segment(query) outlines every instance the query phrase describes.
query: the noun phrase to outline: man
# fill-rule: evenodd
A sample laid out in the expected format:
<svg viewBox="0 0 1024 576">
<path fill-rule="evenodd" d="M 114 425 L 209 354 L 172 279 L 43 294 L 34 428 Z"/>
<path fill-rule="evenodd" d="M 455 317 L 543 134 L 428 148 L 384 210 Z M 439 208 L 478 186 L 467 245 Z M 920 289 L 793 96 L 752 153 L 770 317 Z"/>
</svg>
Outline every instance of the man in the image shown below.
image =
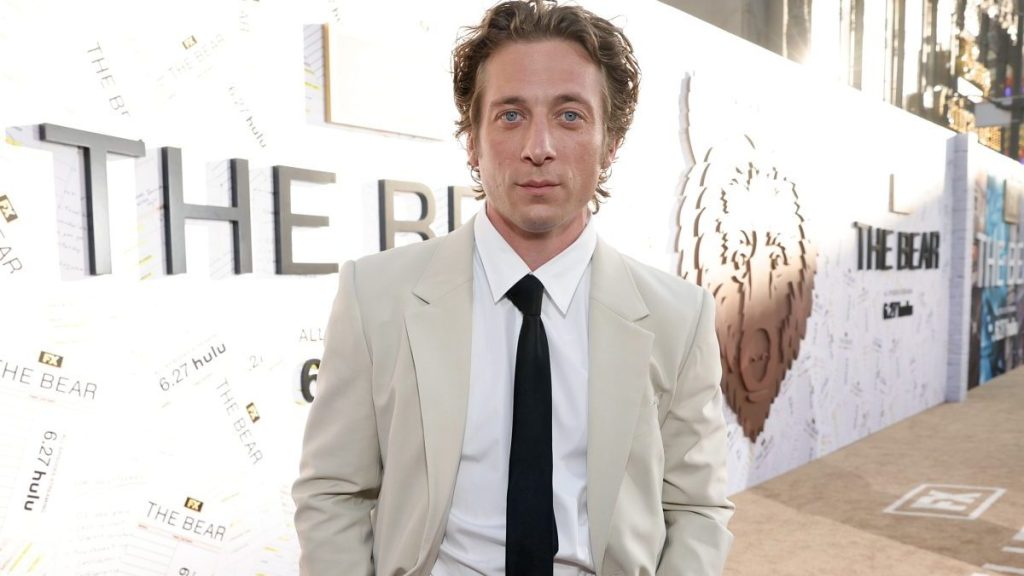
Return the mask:
<svg viewBox="0 0 1024 576">
<path fill-rule="evenodd" d="M 601 185 L 632 118 L 640 75 L 629 42 L 614 25 L 578 7 L 518 0 L 497 5 L 460 41 L 454 52 L 455 97 L 471 169 L 487 201 L 478 217 L 446 237 L 367 257 L 342 268 L 294 494 L 303 574 L 309 575 L 616 574 L 720 574 L 732 536 L 725 528 L 733 507 L 725 496 L 725 435 L 719 383 L 721 374 L 712 298 L 699 288 L 623 256 L 597 238 L 587 205 L 607 195 Z"/>
</svg>

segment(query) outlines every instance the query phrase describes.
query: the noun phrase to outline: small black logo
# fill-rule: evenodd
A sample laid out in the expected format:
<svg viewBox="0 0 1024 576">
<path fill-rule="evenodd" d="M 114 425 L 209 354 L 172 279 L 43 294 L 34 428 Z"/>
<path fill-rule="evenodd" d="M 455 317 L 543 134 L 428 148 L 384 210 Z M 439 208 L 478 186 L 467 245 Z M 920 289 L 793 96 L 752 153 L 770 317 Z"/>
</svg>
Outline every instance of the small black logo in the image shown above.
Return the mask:
<svg viewBox="0 0 1024 576">
<path fill-rule="evenodd" d="M 253 423 L 256 423 L 260 418 L 259 414 L 256 408 L 254 403 L 251 403 L 246 406 L 246 409 L 250 418 Z"/>
<path fill-rule="evenodd" d="M 41 363 L 57 368 L 61 368 L 63 361 L 63 356 L 41 350 L 38 361 Z"/>
<path fill-rule="evenodd" d="M 196 512 L 201 512 L 203 507 L 203 502 L 193 498 L 187 496 L 185 503 L 186 508 Z"/>
<path fill-rule="evenodd" d="M 9 197 L 5 195 L 0 195 L 0 214 L 8 224 L 18 218 L 17 212 L 14 209 Z"/>
<path fill-rule="evenodd" d="M 910 316 L 913 314 L 913 307 L 909 302 L 905 303 L 895 302 L 891 302 L 883 304 L 883 319 L 894 319 L 894 318 Z"/>
</svg>

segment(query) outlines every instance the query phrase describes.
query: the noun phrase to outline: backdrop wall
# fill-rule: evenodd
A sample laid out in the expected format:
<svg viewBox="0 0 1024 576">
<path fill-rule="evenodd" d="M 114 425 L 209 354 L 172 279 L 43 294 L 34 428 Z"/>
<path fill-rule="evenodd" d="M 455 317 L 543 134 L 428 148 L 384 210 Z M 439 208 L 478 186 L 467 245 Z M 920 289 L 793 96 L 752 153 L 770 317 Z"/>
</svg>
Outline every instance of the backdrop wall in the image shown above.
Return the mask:
<svg viewBox="0 0 1024 576">
<path fill-rule="evenodd" d="M 447 59 L 459 24 L 476 22 L 487 2 L 465 2 L 456 7 L 326 0 L 297 2 L 53 3 L 6 0 L 0 5 L 0 51 L 8 55 L 0 66 L 0 124 L 7 129 L 0 151 L 0 274 L 4 312 L 0 343 L 0 567 L 9 574 L 294 574 L 297 551 L 289 492 L 335 282 L 334 274 L 289 275 L 285 263 L 330 264 L 381 250 L 382 179 L 407 193 L 395 194 L 394 221 L 415 221 L 427 212 L 432 235 L 449 230 L 449 187 L 469 186 L 463 149 L 450 135 L 454 111 L 448 95 Z M 948 132 L 841 87 L 818 83 L 795 66 L 652 0 L 627 4 L 593 0 L 582 4 L 619 22 L 633 40 L 644 74 L 640 107 L 609 183 L 614 195 L 595 219 L 601 234 L 627 254 L 715 290 L 727 370 L 730 488 L 736 492 L 809 461 L 940 402 L 962 387 L 960 376 L 948 368 L 953 194 L 945 176 Z M 165 196 L 194 205 L 237 203 L 247 183 L 251 232 L 252 273 L 237 275 L 233 224 L 187 219 L 182 237 L 187 273 L 168 276 Z M 105 169 L 107 208 L 92 213 L 109 215 L 109 275 L 91 275 L 87 182 L 96 190 L 99 169 Z M 460 220 L 467 220 L 480 204 L 462 198 Z M 61 144 L 79 137 L 94 143 L 87 159 L 79 145 Z M 398 232 L 394 243 L 420 241 L 421 234 Z M 327 223 L 302 220 L 297 214 L 327 216 Z M 283 219 L 291 245 L 282 249 Z M 103 163 L 99 143 L 113 151 Z"/>
</svg>

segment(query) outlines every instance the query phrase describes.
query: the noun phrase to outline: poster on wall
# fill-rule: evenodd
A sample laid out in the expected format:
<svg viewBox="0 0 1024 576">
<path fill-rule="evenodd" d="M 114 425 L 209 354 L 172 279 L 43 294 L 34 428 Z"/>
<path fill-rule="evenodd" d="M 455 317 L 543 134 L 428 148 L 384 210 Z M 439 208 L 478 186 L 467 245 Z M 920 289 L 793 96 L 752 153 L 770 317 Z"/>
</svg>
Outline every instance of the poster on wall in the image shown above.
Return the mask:
<svg viewBox="0 0 1024 576">
<path fill-rule="evenodd" d="M 975 142 L 969 142 L 967 156 L 969 165 L 967 188 L 962 191 L 973 205 L 972 231 L 968 388 L 974 388 L 1024 363 L 1024 341 L 1020 334 L 1020 326 L 1024 319 L 1024 288 L 1024 245 L 1021 241 L 1024 225 L 1020 220 L 1020 180 L 1023 167 Z"/>
</svg>

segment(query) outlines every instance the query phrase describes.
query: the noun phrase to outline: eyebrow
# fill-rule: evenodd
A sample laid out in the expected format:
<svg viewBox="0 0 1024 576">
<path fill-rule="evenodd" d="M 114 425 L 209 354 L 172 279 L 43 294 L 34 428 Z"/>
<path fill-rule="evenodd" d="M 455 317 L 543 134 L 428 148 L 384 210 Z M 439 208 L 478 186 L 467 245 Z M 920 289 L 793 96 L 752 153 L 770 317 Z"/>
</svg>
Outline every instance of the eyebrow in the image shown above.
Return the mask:
<svg viewBox="0 0 1024 576">
<path fill-rule="evenodd" d="M 588 112 L 593 112 L 593 107 L 587 100 L 577 93 L 563 93 L 555 96 L 554 101 L 555 105 L 570 103 L 578 104 L 587 109 Z M 526 99 L 520 96 L 509 96 L 491 102 L 488 108 L 493 108 L 503 106 L 525 106 L 527 103 Z"/>
</svg>

